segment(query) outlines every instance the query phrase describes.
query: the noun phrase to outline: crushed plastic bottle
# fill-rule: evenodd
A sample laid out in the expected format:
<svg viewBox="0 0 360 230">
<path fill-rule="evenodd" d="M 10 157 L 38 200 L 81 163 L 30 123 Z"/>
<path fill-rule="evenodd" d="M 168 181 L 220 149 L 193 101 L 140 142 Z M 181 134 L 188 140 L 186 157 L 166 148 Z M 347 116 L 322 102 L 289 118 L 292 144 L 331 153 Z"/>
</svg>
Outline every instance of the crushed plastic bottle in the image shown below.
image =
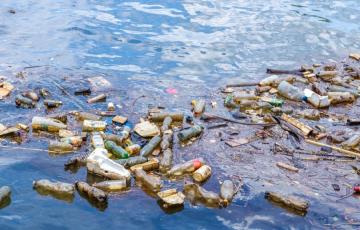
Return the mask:
<svg viewBox="0 0 360 230">
<path fill-rule="evenodd" d="M 175 189 L 167 189 L 169 190 L 162 191 L 157 193 L 157 196 L 164 202 L 164 206 L 167 208 L 175 206 L 178 206 L 183 205 L 185 196 L 182 192 L 179 192 Z"/>
<path fill-rule="evenodd" d="M 149 160 L 146 162 L 140 164 L 136 164 L 136 165 L 130 167 L 130 171 L 134 172 L 135 170 L 140 168 L 144 170 L 144 171 L 148 171 L 155 170 L 159 168 L 159 160 L 156 158 L 151 158 L 153 159 Z"/>
<path fill-rule="evenodd" d="M 119 164 L 112 160 L 107 157 L 107 153 L 106 149 L 96 149 L 88 156 L 86 165 L 89 172 L 92 172 L 99 175 L 107 177 L 111 179 L 121 179 L 125 178 L 128 182 L 130 179 L 130 172 L 124 168 L 125 167 L 120 164 Z"/>
<path fill-rule="evenodd" d="M 83 140 L 81 136 L 74 136 L 70 137 L 65 137 L 60 139 L 60 142 L 71 144 L 72 146 L 79 147 L 82 145 Z"/>
<path fill-rule="evenodd" d="M 195 100 L 193 107 L 194 107 L 193 111 L 195 116 L 200 116 L 205 110 L 205 106 L 206 104 L 205 100 L 201 100 L 203 99 L 196 101 Z"/>
</svg>

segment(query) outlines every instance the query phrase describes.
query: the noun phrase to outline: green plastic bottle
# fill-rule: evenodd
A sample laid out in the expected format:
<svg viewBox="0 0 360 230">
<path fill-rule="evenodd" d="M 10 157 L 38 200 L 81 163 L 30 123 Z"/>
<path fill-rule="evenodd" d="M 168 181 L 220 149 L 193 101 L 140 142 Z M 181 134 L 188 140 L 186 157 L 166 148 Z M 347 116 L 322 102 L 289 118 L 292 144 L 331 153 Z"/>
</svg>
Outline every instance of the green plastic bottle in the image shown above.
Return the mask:
<svg viewBox="0 0 360 230">
<path fill-rule="evenodd" d="M 121 159 L 129 158 L 129 153 L 124 149 L 120 146 L 116 145 L 116 143 L 112 141 L 106 141 L 105 144 L 105 148 L 110 152 L 117 157 Z"/>
</svg>

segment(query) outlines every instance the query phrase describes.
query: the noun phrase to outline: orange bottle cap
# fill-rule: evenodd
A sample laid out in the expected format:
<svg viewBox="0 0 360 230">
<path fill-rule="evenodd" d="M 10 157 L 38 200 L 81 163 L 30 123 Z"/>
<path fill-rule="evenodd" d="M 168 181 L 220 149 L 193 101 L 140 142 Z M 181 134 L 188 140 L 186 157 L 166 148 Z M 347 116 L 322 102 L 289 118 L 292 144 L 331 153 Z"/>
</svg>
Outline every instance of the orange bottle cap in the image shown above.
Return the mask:
<svg viewBox="0 0 360 230">
<path fill-rule="evenodd" d="M 202 165 L 202 163 L 198 160 L 197 159 L 193 161 L 193 163 L 195 170 L 201 167 Z"/>
</svg>

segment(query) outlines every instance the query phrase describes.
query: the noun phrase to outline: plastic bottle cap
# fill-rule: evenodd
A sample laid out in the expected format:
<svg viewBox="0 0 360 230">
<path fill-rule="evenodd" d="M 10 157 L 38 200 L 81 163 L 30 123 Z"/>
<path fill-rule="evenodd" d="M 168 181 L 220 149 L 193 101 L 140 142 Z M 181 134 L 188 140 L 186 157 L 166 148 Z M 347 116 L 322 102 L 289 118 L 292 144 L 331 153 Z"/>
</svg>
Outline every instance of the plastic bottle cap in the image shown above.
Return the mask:
<svg viewBox="0 0 360 230">
<path fill-rule="evenodd" d="M 202 163 L 198 160 L 197 159 L 193 161 L 193 163 L 195 170 L 201 167 L 202 165 Z"/>
</svg>

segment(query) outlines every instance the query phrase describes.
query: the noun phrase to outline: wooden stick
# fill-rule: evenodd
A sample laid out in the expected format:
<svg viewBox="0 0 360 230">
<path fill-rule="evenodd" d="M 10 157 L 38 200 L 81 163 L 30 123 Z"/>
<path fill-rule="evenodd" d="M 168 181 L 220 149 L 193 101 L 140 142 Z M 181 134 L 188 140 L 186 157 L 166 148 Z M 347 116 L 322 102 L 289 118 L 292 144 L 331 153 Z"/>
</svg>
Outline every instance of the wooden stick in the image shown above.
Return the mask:
<svg viewBox="0 0 360 230">
<path fill-rule="evenodd" d="M 232 87 L 243 87 L 252 86 L 256 86 L 260 83 L 258 82 L 245 82 L 241 83 L 231 84 L 226 85 L 227 88 Z"/>
<path fill-rule="evenodd" d="M 331 148 L 331 149 L 341 153 L 354 156 L 359 157 L 360 157 L 360 153 L 354 152 L 355 151 L 346 150 L 336 146 L 326 144 L 319 142 L 314 141 L 309 139 L 305 139 L 305 142 L 322 147 L 327 147 Z"/>
</svg>

